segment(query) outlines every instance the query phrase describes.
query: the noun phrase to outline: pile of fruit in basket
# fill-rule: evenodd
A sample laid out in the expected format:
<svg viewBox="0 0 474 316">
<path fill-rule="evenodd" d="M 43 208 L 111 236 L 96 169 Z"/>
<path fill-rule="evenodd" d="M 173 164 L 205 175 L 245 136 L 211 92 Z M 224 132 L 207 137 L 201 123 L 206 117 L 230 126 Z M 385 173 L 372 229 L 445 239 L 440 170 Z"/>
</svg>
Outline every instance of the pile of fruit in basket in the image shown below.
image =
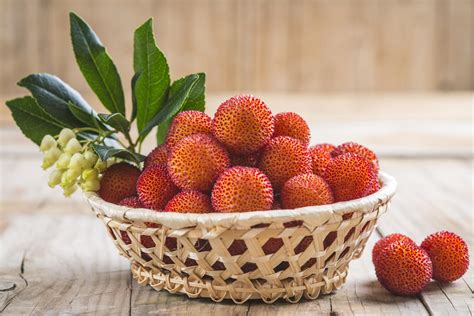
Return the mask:
<svg viewBox="0 0 474 316">
<path fill-rule="evenodd" d="M 358 199 L 380 190 L 378 158 L 370 149 L 355 143 L 345 143 L 340 145 L 320 144 L 310 147 L 310 130 L 304 119 L 295 113 L 287 112 L 274 115 L 262 100 L 248 95 L 236 96 L 224 102 L 212 118 L 205 114 L 205 73 L 192 74 L 171 82 L 167 60 L 155 43 L 151 19 L 136 29 L 134 36 L 134 75 L 131 79 L 132 95 L 132 112 L 127 116 L 121 78 L 108 52 L 90 26 L 76 14 L 70 13 L 72 44 L 77 63 L 86 80 L 108 113 L 97 113 L 77 91 L 57 77 L 46 73 L 32 74 L 20 80 L 18 85 L 29 90 L 31 95 L 6 101 L 16 123 L 26 137 L 38 145 L 44 154 L 42 169 L 54 168 L 49 175 L 48 186 L 62 188 L 66 197 L 79 189 L 96 192 L 106 201 L 134 208 L 146 208 L 166 212 L 196 213 L 261 211 L 273 209 L 290 209 Z M 388 236 L 376 244 L 372 254 L 377 276 L 384 287 L 396 294 L 412 295 L 420 292 L 432 278 L 442 282 L 452 281 L 464 275 L 469 263 L 466 243 L 453 233 L 442 232 L 429 236 L 419 247 L 409 238 L 399 234 Z M 158 146 L 146 158 L 140 152 L 144 140 L 155 128 Z M 132 139 L 131 127 L 136 126 L 137 137 Z"/>
<path fill-rule="evenodd" d="M 106 170 L 101 179 L 99 194 L 104 200 L 129 206 L 153 209 L 159 211 L 200 213 L 215 212 L 238 212 L 277 209 L 289 209 L 345 201 L 364 197 L 377 191 L 380 187 L 378 176 L 378 164 L 376 156 L 370 149 L 355 143 L 345 143 L 337 147 L 327 144 L 320 144 L 309 148 L 310 130 L 303 117 L 291 112 L 281 113 L 274 116 L 267 105 L 261 99 L 248 95 L 239 95 L 231 98 L 220 105 L 213 118 L 200 111 L 183 111 L 173 121 L 166 137 L 166 142 L 152 150 L 145 160 L 143 170 L 124 162 L 116 164 Z"/>
</svg>

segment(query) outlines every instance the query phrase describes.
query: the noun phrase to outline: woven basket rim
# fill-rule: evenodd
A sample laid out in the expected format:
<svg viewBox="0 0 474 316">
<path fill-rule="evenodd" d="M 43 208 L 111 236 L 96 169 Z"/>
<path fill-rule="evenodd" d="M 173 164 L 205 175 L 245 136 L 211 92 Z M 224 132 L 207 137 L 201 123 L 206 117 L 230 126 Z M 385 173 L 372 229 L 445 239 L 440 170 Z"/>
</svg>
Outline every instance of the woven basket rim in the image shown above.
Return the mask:
<svg viewBox="0 0 474 316">
<path fill-rule="evenodd" d="M 396 180 L 391 176 L 384 172 L 380 172 L 379 176 L 382 186 L 380 190 L 368 196 L 358 199 L 325 205 L 311 206 L 295 209 L 225 213 L 210 213 L 204 214 L 182 213 L 159 212 L 148 209 L 136 209 L 107 202 L 100 198 L 96 192 L 89 192 L 83 193 L 91 206 L 111 219 L 122 221 L 136 221 L 161 223 L 174 228 L 182 228 L 194 226 L 207 227 L 225 226 L 227 227 L 244 222 L 277 222 L 289 221 L 302 218 L 313 215 L 322 215 L 322 213 L 326 213 L 342 215 L 353 211 L 364 209 L 367 213 L 371 211 L 379 205 L 386 203 L 395 194 L 397 186 Z"/>
</svg>

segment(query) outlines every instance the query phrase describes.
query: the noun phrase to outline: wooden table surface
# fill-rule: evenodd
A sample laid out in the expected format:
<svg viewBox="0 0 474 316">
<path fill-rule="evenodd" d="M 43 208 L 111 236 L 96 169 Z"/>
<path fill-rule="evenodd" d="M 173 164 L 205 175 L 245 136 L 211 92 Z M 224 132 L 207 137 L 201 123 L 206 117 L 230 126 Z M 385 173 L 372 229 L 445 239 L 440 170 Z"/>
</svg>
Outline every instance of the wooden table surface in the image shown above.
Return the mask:
<svg viewBox="0 0 474 316">
<path fill-rule="evenodd" d="M 472 120 L 473 93 L 443 95 L 375 95 L 369 96 L 263 95 L 275 112 L 290 109 L 304 115 L 312 126 L 313 143 L 353 140 L 367 144 L 379 153 L 382 169 L 395 177 L 399 183 L 399 189 L 387 214 L 383 216 L 361 259 L 351 262 L 346 284 L 337 292 L 314 301 L 305 301 L 295 304 L 279 302 L 269 306 L 255 301 L 240 306 L 228 302 L 216 303 L 206 299 L 194 299 L 155 291 L 149 287 L 140 287 L 131 277 L 128 261 L 119 255 L 106 234 L 103 224 L 95 218 L 79 193 L 66 201 L 59 191 L 48 189 L 46 174 L 40 169 L 41 157 L 36 147 L 26 140 L 1 110 L 0 147 L 1 181 L 0 194 L 0 312 L 6 315 L 29 314 L 124 314 L 191 315 L 195 314 L 260 315 L 370 314 L 417 315 L 434 314 L 445 315 L 471 314 L 474 310 L 474 264 L 463 278 L 451 284 L 430 283 L 421 295 L 412 298 L 393 296 L 381 287 L 375 276 L 370 254 L 373 244 L 382 236 L 395 232 L 406 233 L 419 243 L 428 234 L 441 230 L 450 230 L 464 237 L 470 248 L 474 248 Z M 208 96 L 210 114 L 224 97 L 223 95 Z"/>
</svg>

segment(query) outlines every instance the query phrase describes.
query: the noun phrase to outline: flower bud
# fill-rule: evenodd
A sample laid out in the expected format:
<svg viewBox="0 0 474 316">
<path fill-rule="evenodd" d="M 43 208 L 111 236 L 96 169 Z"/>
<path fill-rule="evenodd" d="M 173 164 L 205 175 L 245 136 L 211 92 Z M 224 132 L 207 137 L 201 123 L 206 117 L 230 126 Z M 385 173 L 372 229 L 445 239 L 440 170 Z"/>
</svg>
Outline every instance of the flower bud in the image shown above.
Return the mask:
<svg viewBox="0 0 474 316">
<path fill-rule="evenodd" d="M 61 183 L 61 180 L 63 172 L 59 170 L 55 169 L 57 170 L 54 170 L 50 173 L 48 181 L 48 185 L 52 188 L 53 188 Z"/>
<path fill-rule="evenodd" d="M 97 161 L 98 159 L 98 157 L 94 152 L 87 150 L 84 154 L 84 158 L 92 164 L 91 168 Z"/>
<path fill-rule="evenodd" d="M 44 158 L 42 164 L 42 168 L 45 170 L 52 166 L 58 159 L 60 157 L 61 153 L 61 152 L 57 147 L 53 147 L 51 148 L 45 152 Z"/>
<path fill-rule="evenodd" d="M 71 168 L 65 172 L 65 177 L 66 183 L 74 183 L 78 180 L 77 179 L 81 174 L 81 169 Z"/>
<path fill-rule="evenodd" d="M 65 197 L 69 197 L 70 196 L 77 190 L 78 186 L 75 184 L 66 188 L 64 188 L 64 192 L 63 193 Z"/>
<path fill-rule="evenodd" d="M 59 158 L 56 164 L 56 167 L 59 169 L 67 169 L 71 159 L 71 155 L 68 153 L 62 153 Z"/>
<path fill-rule="evenodd" d="M 42 140 L 40 146 L 40 150 L 43 152 L 45 152 L 50 149 L 57 146 L 57 143 L 53 136 L 49 135 L 45 135 Z"/>
<path fill-rule="evenodd" d="M 82 149 L 82 147 L 80 143 L 76 138 L 71 138 L 67 143 L 64 149 L 64 151 L 72 155 L 81 151 Z"/>
<path fill-rule="evenodd" d="M 100 188 L 100 181 L 98 180 L 92 179 L 94 180 L 88 180 L 82 183 L 81 186 L 83 190 L 87 192 L 88 191 L 98 191 Z"/>
<path fill-rule="evenodd" d="M 84 169 L 84 168 L 88 163 L 87 161 L 82 154 L 78 153 L 75 153 L 71 158 L 69 163 L 68 168 L 76 169 L 80 170 Z"/>
<path fill-rule="evenodd" d="M 99 174 L 97 169 L 87 169 L 82 172 L 82 178 L 85 180 L 94 180 L 98 179 L 98 176 Z"/>
<path fill-rule="evenodd" d="M 104 172 L 107 168 L 107 163 L 99 159 L 96 163 L 94 167 L 94 168 L 98 170 L 99 174 L 100 173 Z"/>
<path fill-rule="evenodd" d="M 70 140 L 76 137 L 75 133 L 70 129 L 66 128 L 65 128 L 61 130 L 61 131 L 58 138 L 58 143 L 62 146 L 64 147 Z"/>
</svg>

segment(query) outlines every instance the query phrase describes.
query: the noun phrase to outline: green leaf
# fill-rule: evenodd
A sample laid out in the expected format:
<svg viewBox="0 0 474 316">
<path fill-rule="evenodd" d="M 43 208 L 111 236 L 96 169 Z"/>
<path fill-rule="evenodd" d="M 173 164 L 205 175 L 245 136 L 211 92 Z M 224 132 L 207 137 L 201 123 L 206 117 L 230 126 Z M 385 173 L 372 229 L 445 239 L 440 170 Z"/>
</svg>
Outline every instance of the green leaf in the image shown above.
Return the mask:
<svg viewBox="0 0 474 316">
<path fill-rule="evenodd" d="M 194 110 L 205 112 L 205 73 L 197 73 L 196 75 L 200 77 L 191 91 L 189 96 L 187 100 L 180 111 Z M 167 134 L 170 126 L 174 117 L 174 115 L 171 119 L 164 122 L 159 125 L 157 129 L 157 145 L 164 143 Z M 169 99 L 173 98 L 180 89 L 188 76 L 175 80 L 170 87 Z"/>
<path fill-rule="evenodd" d="M 132 103 L 132 112 L 130 122 L 132 122 L 135 120 L 137 113 L 137 102 L 135 90 L 136 82 L 141 74 L 141 70 L 140 72 L 135 73 L 133 77 L 132 76 L 131 85 Z"/>
<path fill-rule="evenodd" d="M 185 77 L 179 79 L 173 82 L 170 88 L 169 98 L 172 98 L 179 90 L 182 86 L 186 79 L 190 76 L 198 75 L 199 79 L 191 91 L 189 96 L 184 106 L 183 107 L 183 111 L 192 110 L 200 111 L 204 112 L 205 108 L 205 73 L 196 73 L 198 74 L 189 75 Z"/>
<path fill-rule="evenodd" d="M 184 81 L 180 88 L 173 97 L 169 99 L 163 107 L 151 120 L 140 133 L 140 138 L 142 139 L 156 126 L 168 120 L 173 119 L 171 118 L 182 109 L 189 97 L 192 90 L 195 86 L 199 79 L 199 75 L 194 74 L 193 75 L 187 76 Z"/>
<path fill-rule="evenodd" d="M 33 95 L 39 105 L 51 116 L 59 123 L 70 128 L 86 126 L 85 124 L 76 118 L 69 109 L 68 103 L 71 102 L 84 111 L 84 112 L 89 113 L 94 110 L 89 105 L 82 97 L 79 93 L 56 76 L 44 73 L 33 74 L 21 79 L 18 83 L 19 86 L 27 88 Z"/>
<path fill-rule="evenodd" d="M 127 133 L 128 132 L 130 128 L 130 124 L 124 116 L 120 113 L 115 113 L 111 114 L 98 114 L 99 117 L 102 122 L 110 126 L 123 133 Z"/>
<path fill-rule="evenodd" d="M 109 158 L 115 157 L 124 159 L 138 164 L 143 161 L 146 157 L 142 155 L 129 151 L 125 149 L 117 148 L 103 145 L 93 144 L 92 146 L 95 151 L 102 161 L 106 161 Z"/>
<path fill-rule="evenodd" d="M 157 136 L 156 134 L 157 140 L 157 145 L 160 145 L 164 143 L 165 142 L 168 131 L 173 120 L 173 118 L 168 120 L 167 120 L 160 124 L 157 129 Z"/>
<path fill-rule="evenodd" d="M 38 145 L 40 144 L 43 137 L 48 134 L 51 135 L 57 135 L 64 126 L 60 124 L 45 112 L 37 103 L 34 98 L 27 96 L 28 97 L 19 98 L 7 101 L 6 104 L 9 108 L 16 123 L 24 135 Z"/>
<path fill-rule="evenodd" d="M 120 77 L 114 64 L 100 40 L 90 26 L 78 16 L 71 12 L 70 15 L 70 29 L 73 48 L 77 62 L 81 71 L 89 85 L 94 92 L 107 109 L 112 112 L 125 114 L 125 106 L 124 95 Z"/>
<path fill-rule="evenodd" d="M 136 82 L 134 90 L 137 104 L 137 125 L 139 132 L 143 134 L 142 132 L 149 122 L 161 109 L 164 103 L 167 98 L 170 81 L 168 64 L 164 55 L 156 45 L 152 27 L 152 20 L 151 18 L 135 31 L 134 40 L 134 69 L 135 73 L 141 73 Z"/>
<path fill-rule="evenodd" d="M 105 130 L 105 127 L 99 122 L 97 117 L 97 113 L 91 109 L 91 112 L 87 113 L 81 108 L 70 101 L 68 103 L 68 107 L 70 111 L 76 118 L 89 127 L 94 127 L 100 129 Z"/>
</svg>

